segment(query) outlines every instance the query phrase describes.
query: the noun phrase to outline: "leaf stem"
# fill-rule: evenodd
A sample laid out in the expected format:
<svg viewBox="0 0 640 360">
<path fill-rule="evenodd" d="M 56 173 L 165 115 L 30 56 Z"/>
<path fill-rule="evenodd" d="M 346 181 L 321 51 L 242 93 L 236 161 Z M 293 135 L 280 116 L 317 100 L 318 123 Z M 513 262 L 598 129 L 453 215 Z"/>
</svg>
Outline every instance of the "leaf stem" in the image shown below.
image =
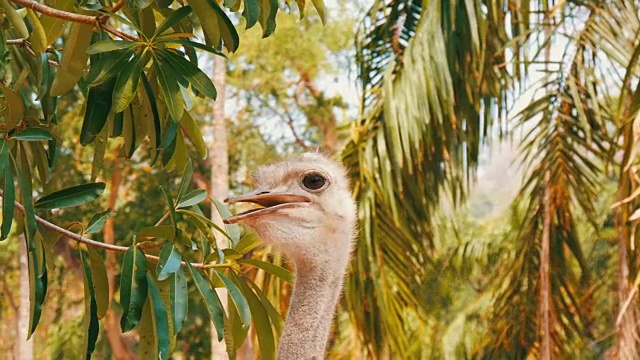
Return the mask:
<svg viewBox="0 0 640 360">
<path fill-rule="evenodd" d="M 38 223 L 44 228 L 70 238 L 76 241 L 90 246 L 123 253 L 127 251 L 129 247 L 118 246 L 97 241 L 86 238 L 52 223 L 36 215 L 35 218 L 37 223 Z M 190 263 L 194 268 L 201 269 L 205 269 L 209 267 L 201 263 Z M 20 212 L 25 213 L 25 209 L 23 205 L 17 201 L 14 201 L 15 206 Z M 153 255 L 145 254 L 146 258 L 151 261 L 155 262 L 159 262 L 159 257 Z M 0 190 L 0 197 L 4 198 L 4 193 Z M 186 262 L 182 260 L 182 266 L 187 266 Z"/>
</svg>

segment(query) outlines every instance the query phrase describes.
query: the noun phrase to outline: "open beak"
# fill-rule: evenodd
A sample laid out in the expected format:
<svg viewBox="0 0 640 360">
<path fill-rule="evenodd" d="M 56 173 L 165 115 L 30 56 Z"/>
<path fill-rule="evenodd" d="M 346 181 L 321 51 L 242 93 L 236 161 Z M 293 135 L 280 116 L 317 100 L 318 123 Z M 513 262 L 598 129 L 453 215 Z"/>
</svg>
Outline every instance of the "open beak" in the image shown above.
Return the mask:
<svg viewBox="0 0 640 360">
<path fill-rule="evenodd" d="M 229 204 L 233 203 L 246 202 L 253 203 L 262 206 L 261 208 L 253 209 L 232 216 L 223 220 L 224 224 L 232 224 L 240 222 L 250 218 L 253 218 L 272 213 L 284 208 L 301 207 L 311 202 L 311 199 L 305 196 L 288 193 L 276 193 L 264 191 L 257 191 L 244 195 L 223 200 Z"/>
</svg>

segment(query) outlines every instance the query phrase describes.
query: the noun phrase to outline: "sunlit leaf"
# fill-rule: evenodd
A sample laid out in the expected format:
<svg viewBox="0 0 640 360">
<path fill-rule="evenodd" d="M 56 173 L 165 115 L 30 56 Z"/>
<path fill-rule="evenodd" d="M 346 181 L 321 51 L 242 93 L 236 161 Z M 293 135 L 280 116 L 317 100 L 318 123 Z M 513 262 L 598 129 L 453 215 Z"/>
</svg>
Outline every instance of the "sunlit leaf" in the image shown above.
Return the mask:
<svg viewBox="0 0 640 360">
<path fill-rule="evenodd" d="M 207 198 L 207 191 L 203 189 L 198 189 L 188 193 L 180 199 L 180 201 L 176 207 L 179 208 L 186 208 L 200 203 Z"/>
</svg>

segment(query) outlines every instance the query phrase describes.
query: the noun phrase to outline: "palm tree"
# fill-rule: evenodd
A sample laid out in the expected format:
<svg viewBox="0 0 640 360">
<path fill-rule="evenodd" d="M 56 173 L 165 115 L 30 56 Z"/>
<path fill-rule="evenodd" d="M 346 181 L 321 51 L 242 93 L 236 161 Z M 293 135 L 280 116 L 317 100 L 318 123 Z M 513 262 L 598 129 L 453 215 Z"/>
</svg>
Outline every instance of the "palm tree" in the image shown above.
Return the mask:
<svg viewBox="0 0 640 360">
<path fill-rule="evenodd" d="M 389 353 L 410 357 L 423 351 L 416 338 L 427 344 L 439 329 L 432 302 L 434 272 L 440 271 L 434 239 L 437 213 L 444 203 L 457 205 L 466 198 L 482 145 L 511 132 L 512 117 L 521 132 L 521 158 L 527 174 L 512 210 L 514 219 L 508 241 L 515 249 L 503 257 L 493 285 L 493 301 L 487 312 L 490 336 L 484 341 L 476 341 L 470 352 L 479 357 L 493 358 L 537 356 L 543 358 L 581 354 L 616 355 L 621 358 L 636 356 L 638 347 L 638 318 L 635 242 L 636 175 L 635 120 L 640 103 L 637 93 L 640 26 L 638 1 L 507 1 L 375 1 L 356 37 L 359 72 L 363 92 L 361 117 L 352 127 L 352 138 L 341 155 L 352 170 L 361 219 L 359 246 L 344 300 L 363 344 L 371 354 Z M 602 235 L 606 217 L 615 218 L 617 253 L 608 255 L 616 264 L 617 284 L 594 278 L 592 237 Z M 618 183 L 616 215 L 601 211 L 603 179 L 612 174 L 612 169 L 618 169 L 614 179 Z M 509 110 L 526 88 L 537 94 L 514 118 Z M 620 294 L 607 310 L 597 309 L 611 285 Z"/>
</svg>

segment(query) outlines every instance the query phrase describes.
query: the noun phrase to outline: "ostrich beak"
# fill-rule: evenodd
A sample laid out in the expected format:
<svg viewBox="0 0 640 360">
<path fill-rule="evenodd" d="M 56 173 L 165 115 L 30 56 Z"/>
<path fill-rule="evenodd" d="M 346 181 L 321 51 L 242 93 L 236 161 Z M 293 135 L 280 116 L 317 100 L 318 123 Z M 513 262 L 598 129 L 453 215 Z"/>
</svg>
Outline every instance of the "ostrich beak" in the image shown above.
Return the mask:
<svg viewBox="0 0 640 360">
<path fill-rule="evenodd" d="M 234 224 L 248 219 L 257 217 L 272 213 L 284 208 L 288 208 L 304 206 L 311 202 L 311 199 L 305 196 L 289 193 L 277 193 L 265 191 L 257 191 L 244 195 L 225 199 L 224 202 L 230 204 L 234 203 L 247 202 L 256 204 L 262 206 L 261 208 L 253 209 L 232 216 L 223 220 L 224 224 Z"/>
</svg>

